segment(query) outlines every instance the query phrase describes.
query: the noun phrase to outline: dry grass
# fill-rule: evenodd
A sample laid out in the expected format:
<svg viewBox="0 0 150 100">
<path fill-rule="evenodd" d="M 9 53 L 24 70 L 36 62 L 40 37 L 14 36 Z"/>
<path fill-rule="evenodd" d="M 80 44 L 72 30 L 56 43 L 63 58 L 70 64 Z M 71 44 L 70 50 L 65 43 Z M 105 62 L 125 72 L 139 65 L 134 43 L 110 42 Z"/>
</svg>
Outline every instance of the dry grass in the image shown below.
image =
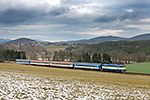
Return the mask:
<svg viewBox="0 0 150 100">
<path fill-rule="evenodd" d="M 60 52 L 58 51 L 63 50 L 65 50 L 65 48 L 47 48 L 45 49 L 49 52 L 53 52 L 54 53 L 56 51 Z"/>
</svg>

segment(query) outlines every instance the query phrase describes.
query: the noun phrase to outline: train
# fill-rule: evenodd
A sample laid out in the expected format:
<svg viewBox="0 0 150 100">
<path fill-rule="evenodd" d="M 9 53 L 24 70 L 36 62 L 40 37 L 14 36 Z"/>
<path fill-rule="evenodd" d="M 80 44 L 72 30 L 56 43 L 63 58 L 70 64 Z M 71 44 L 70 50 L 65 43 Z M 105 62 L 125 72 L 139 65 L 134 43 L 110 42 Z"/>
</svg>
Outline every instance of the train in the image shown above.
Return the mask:
<svg viewBox="0 0 150 100">
<path fill-rule="evenodd" d="M 123 72 L 123 74 L 126 70 L 126 66 L 115 64 L 111 64 L 95 63 L 88 63 L 78 62 L 74 62 L 58 61 L 53 61 L 41 60 L 37 60 L 21 59 L 16 59 L 15 62 L 17 63 L 31 65 L 37 65 L 41 66 L 56 67 L 71 68 L 76 68 L 89 69 L 93 69 L 103 71 L 112 71 Z"/>
</svg>

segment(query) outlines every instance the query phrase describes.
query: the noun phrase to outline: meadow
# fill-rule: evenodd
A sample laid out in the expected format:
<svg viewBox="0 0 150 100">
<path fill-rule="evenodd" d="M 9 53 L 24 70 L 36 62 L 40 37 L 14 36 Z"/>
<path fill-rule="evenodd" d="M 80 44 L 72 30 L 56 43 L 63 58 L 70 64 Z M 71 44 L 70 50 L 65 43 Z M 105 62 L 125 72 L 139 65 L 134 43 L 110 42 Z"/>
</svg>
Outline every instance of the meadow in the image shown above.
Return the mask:
<svg viewBox="0 0 150 100">
<path fill-rule="evenodd" d="M 44 48 L 66 48 L 71 46 L 67 45 L 65 46 L 44 46 Z"/>
<path fill-rule="evenodd" d="M 44 49 L 45 47 L 47 51 L 53 52 L 62 50 L 66 50 L 64 49 L 71 46 L 65 45 L 67 46 L 44 46 Z"/>
<path fill-rule="evenodd" d="M 129 64 L 124 65 L 126 66 L 127 70 L 126 72 L 140 73 L 150 74 L 150 62 L 143 62 L 143 63 Z"/>
<path fill-rule="evenodd" d="M 74 99 L 72 100 L 81 99 L 101 99 L 105 100 L 110 99 L 149 99 L 150 97 L 150 76 L 133 75 L 129 75 L 118 73 L 114 73 L 95 71 L 91 71 L 75 69 L 56 68 L 50 67 L 39 66 L 25 65 L 18 64 L 0 63 L 0 99 L 48 99 L 46 100 L 53 99 Z"/>
</svg>

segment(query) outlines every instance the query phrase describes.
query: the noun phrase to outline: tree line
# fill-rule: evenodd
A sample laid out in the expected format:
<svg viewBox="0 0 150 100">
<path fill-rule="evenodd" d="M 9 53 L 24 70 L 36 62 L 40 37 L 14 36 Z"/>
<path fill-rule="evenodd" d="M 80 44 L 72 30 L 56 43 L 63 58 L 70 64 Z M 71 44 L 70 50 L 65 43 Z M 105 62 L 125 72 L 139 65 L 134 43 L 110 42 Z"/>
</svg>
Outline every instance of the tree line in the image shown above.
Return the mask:
<svg viewBox="0 0 150 100">
<path fill-rule="evenodd" d="M 0 49 L 0 60 L 1 62 L 6 61 L 15 61 L 15 59 L 26 59 L 26 55 L 24 51 L 18 51 L 10 50 L 6 49 L 8 50 Z"/>
<path fill-rule="evenodd" d="M 55 52 L 55 54 L 53 58 L 54 61 L 65 61 L 80 62 L 85 62 L 100 63 L 111 63 L 112 62 L 110 58 L 110 55 L 106 53 L 103 53 L 102 55 L 99 53 L 95 53 L 91 56 L 87 53 L 83 53 L 83 54 L 75 52 L 72 52 L 68 53 L 64 51 L 60 50 L 59 52 Z"/>
</svg>

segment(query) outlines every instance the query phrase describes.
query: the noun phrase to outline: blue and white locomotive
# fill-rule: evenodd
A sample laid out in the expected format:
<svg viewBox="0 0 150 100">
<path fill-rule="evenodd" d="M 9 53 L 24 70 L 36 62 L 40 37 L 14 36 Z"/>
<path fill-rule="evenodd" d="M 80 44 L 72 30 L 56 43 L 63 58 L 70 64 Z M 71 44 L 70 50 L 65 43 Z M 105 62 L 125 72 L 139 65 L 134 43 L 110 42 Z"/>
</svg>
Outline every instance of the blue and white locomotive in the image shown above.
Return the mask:
<svg viewBox="0 0 150 100">
<path fill-rule="evenodd" d="M 126 71 L 126 67 L 122 65 L 112 64 L 102 64 L 101 70 L 104 71 L 102 70 L 112 71 L 116 71 L 125 72 Z"/>
<path fill-rule="evenodd" d="M 104 71 L 115 71 L 124 72 L 126 71 L 126 67 L 122 65 L 114 64 L 110 64 L 94 63 L 86 63 L 76 62 L 72 62 L 56 61 L 51 61 L 37 60 L 21 59 L 16 59 L 16 63 L 26 64 L 33 65 L 40 65 L 57 67 L 61 67 L 74 68 L 79 68 L 90 69 L 94 69 Z"/>
</svg>

